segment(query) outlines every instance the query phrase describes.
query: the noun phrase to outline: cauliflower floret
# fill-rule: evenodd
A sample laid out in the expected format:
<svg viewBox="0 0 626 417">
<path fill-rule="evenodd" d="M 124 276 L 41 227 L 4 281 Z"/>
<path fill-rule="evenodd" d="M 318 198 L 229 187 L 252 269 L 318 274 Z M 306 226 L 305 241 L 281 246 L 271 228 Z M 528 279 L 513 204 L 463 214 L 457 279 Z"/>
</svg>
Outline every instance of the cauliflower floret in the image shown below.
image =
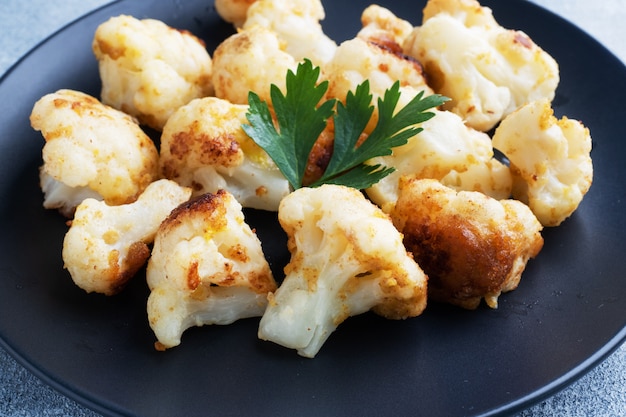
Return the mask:
<svg viewBox="0 0 626 417">
<path fill-rule="evenodd" d="M 564 117 L 559 120 L 554 116 L 550 103 L 546 100 L 540 100 L 526 105 L 504 119 L 496 130 L 492 143 L 509 159 L 514 180 L 513 193 L 514 197 L 528 204 L 544 226 L 557 226 L 575 211 L 592 184 L 593 176 L 593 166 L 591 157 L 592 141 L 589 131 L 581 122 Z"/>
<path fill-rule="evenodd" d="M 375 4 L 372 4 L 363 11 L 361 17 L 362 28 L 359 32 L 357 36 L 377 44 L 393 48 L 401 48 L 401 46 L 413 30 L 413 25 L 409 22 L 399 18 L 388 9 Z"/>
<path fill-rule="evenodd" d="M 45 196 L 43 206 L 49 209 L 57 209 L 67 217 L 71 217 L 77 205 L 88 197 L 104 200 L 107 204 L 115 205 L 133 202 L 158 175 L 158 152 L 155 145 L 130 116 L 103 104 L 93 97 L 73 90 L 60 90 L 43 97 L 35 103 L 30 117 L 31 127 L 41 132 L 46 142 L 42 150 L 43 164 L 40 170 L 40 183 Z"/>
<path fill-rule="evenodd" d="M 516 200 L 506 200 L 498 201 L 478 192 L 464 191 L 459 192 L 444 186 L 435 180 L 404 177 L 401 181 L 399 199 L 391 214 L 394 224 L 404 236 L 404 244 L 428 276 L 428 295 L 431 300 L 450 303 L 469 309 L 476 309 L 483 298 L 491 308 L 497 308 L 499 294 L 516 289 L 529 259 L 535 257 L 543 247 L 542 226 L 527 206 Z"/>
<path fill-rule="evenodd" d="M 64 239 L 62 254 L 63 261 L 75 284 L 87 292 L 94 292 L 111 295 L 120 291 L 131 277 L 144 265 L 150 254 L 148 246 L 152 241 L 159 225 L 174 208 L 189 198 L 192 191 L 168 180 L 158 180 L 147 187 L 134 203 L 116 206 L 109 206 L 105 203 L 91 198 L 85 200 L 78 206 L 70 227 Z"/>
<path fill-rule="evenodd" d="M 241 125 L 246 122 L 247 105 L 237 105 L 218 98 L 209 97 L 194 100 L 176 111 L 168 121 L 164 128 L 161 140 L 160 166 L 162 175 L 183 185 L 193 187 L 195 195 L 226 189 L 245 207 L 276 211 L 281 199 L 290 192 L 290 184 L 271 159 L 243 130 Z"/>
<path fill-rule="evenodd" d="M 427 84 L 423 74 L 421 64 L 403 55 L 392 48 L 369 41 L 359 37 L 341 43 L 333 58 L 323 69 L 323 75 L 329 82 L 327 97 L 344 101 L 348 91 L 355 91 L 358 85 L 368 80 L 374 103 L 384 96 L 385 91 L 391 87 L 396 81 L 400 81 L 400 98 L 398 104 L 398 109 L 403 107 L 420 92 L 424 91 L 425 96 L 434 93 Z M 376 124 L 378 118 L 376 109 L 365 132 L 370 132 Z"/>
<path fill-rule="evenodd" d="M 324 19 L 325 15 L 324 9 L 320 0 L 258 0 L 249 7 L 246 20 L 243 26 L 244 31 L 256 26 L 263 27 L 273 31 L 284 45 L 284 50 L 292 56 L 297 62 L 307 58 L 316 65 L 320 66 L 332 57 L 337 46 L 335 42 L 324 34 L 320 21 Z"/>
<path fill-rule="evenodd" d="M 349 91 L 355 91 L 357 86 L 367 80 L 369 81 L 370 89 L 374 102 L 383 97 L 385 93 L 396 81 L 400 81 L 400 99 L 398 103 L 398 108 L 402 108 L 422 90 L 426 96 L 434 93 L 426 83 L 421 65 L 415 61 L 390 48 L 357 37 L 341 43 L 334 57 L 324 68 L 324 77 L 329 81 L 327 96 L 344 101 Z M 374 126 L 378 118 L 375 113 L 370 122 L 370 127 Z"/>
<path fill-rule="evenodd" d="M 291 261 L 285 268 L 285 280 L 273 295 L 259 325 L 259 338 L 270 341 L 295 350 L 304 357 L 314 357 L 332 332 L 347 318 L 371 310 L 388 319 L 402 319 L 420 315 L 426 306 L 427 278 L 403 246 L 402 238 L 387 216 L 355 189 L 336 185 L 324 185 L 318 188 L 301 188 L 284 198 L 279 209 L 279 222 L 288 235 L 288 247 L 291 254 Z"/>
<path fill-rule="evenodd" d="M 285 91 L 285 77 L 288 70 L 296 71 L 297 63 L 294 58 L 281 48 L 277 35 L 269 29 L 261 27 L 254 27 L 230 36 L 217 47 L 213 55 L 213 63 L 212 80 L 215 91 L 215 96 L 237 104 L 247 104 L 249 91 L 255 91 L 263 101 L 270 103 L 270 85 L 275 84 L 283 91 Z"/>
<path fill-rule="evenodd" d="M 109 19 L 97 28 L 93 42 L 93 51 L 98 61 L 102 87 L 101 98 L 103 102 L 134 116 L 142 123 L 159 131 L 175 109 L 195 98 L 212 95 L 211 72 L 212 62 L 203 42 L 187 31 L 173 29 L 160 21 L 152 19 L 140 20 L 130 16 L 122 15 Z"/>
<path fill-rule="evenodd" d="M 262 250 L 260 240 L 245 222 L 241 207 L 229 192 L 221 190 L 214 194 L 206 194 L 176 208 L 160 226 L 155 238 L 153 251 L 147 267 L 147 281 L 151 291 L 147 303 L 149 323 L 157 338 L 155 346 L 159 351 L 180 345 L 182 333 L 190 327 L 211 324 L 229 324 L 239 319 L 260 316 L 267 306 L 267 293 L 276 289 L 276 284 Z"/>
<path fill-rule="evenodd" d="M 413 137 L 404 145 L 393 149 L 392 155 L 372 159 L 368 163 L 395 167 L 397 170 L 366 190 L 368 196 L 386 212 L 390 211 L 398 197 L 398 182 L 402 176 L 408 175 L 439 180 L 458 190 L 479 191 L 499 199 L 510 197 L 512 182 L 511 175 L 507 166 L 495 159 L 490 137 L 486 134 L 466 126 L 458 115 L 448 111 L 433 110 L 436 116 L 421 124 L 423 131 Z"/>
<path fill-rule="evenodd" d="M 496 22 L 489 7 L 481 7 L 477 0 L 429 0 L 424 12 L 423 25 L 415 28 L 405 42 L 404 50 L 423 64 L 434 91 L 452 99 L 443 107 L 462 116 L 468 125 L 478 130 L 487 131 L 494 127 L 502 118 L 527 102 L 544 98 L 552 101 L 559 81 L 559 69 L 555 60 L 537 45 L 523 32 L 505 29 Z"/>
<path fill-rule="evenodd" d="M 223 19 L 227 22 L 232 23 L 235 27 L 240 28 L 243 24 L 245 22 L 248 8 L 257 0 L 215 0 L 214 5 L 217 12 L 220 16 Z"/>
</svg>

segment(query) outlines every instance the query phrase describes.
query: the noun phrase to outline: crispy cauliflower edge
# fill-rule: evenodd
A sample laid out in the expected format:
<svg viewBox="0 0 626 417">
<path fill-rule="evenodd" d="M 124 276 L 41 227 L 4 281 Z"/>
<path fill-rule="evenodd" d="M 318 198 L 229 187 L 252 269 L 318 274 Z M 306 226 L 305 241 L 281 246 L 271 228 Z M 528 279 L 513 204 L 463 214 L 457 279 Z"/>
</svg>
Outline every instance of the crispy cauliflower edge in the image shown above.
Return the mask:
<svg viewBox="0 0 626 417">
<path fill-rule="evenodd" d="M 183 185 L 192 187 L 195 195 L 226 189 L 233 195 L 242 206 L 272 211 L 277 211 L 281 199 L 290 192 L 290 184 L 271 159 L 242 129 L 242 124 L 246 122 L 247 105 L 238 105 L 213 97 L 194 100 L 176 111 L 166 123 L 161 138 L 160 168 L 162 176 L 176 181 Z"/>
<path fill-rule="evenodd" d="M 62 255 L 64 266 L 69 272 L 75 284 L 87 292 L 94 292 L 110 295 L 117 294 L 145 263 L 151 253 L 149 247 L 160 224 L 176 206 L 190 198 L 191 190 L 168 180 L 158 180 L 148 186 L 134 203 L 116 206 L 109 206 L 104 202 L 89 198 L 85 200 L 78 206 L 70 227 L 65 236 L 63 244 Z"/>
<path fill-rule="evenodd" d="M 158 175 L 158 152 L 152 140 L 142 131 L 133 118 L 124 113 L 103 104 L 93 97 L 78 91 L 63 89 L 44 96 L 35 103 L 30 116 L 30 121 L 33 129 L 40 131 L 46 141 L 42 150 L 43 164 L 40 169 L 40 184 L 44 194 L 44 208 L 57 209 L 67 217 L 71 217 L 77 205 L 87 197 L 105 200 L 106 204 L 117 205 L 133 202 Z"/>
<path fill-rule="evenodd" d="M 147 305 L 149 323 L 157 339 L 155 346 L 158 351 L 179 345 L 184 331 L 190 327 L 212 324 L 228 324 L 243 318 L 261 316 L 267 304 L 267 294 L 277 287 L 258 238 L 245 221 L 241 206 L 229 192 L 221 190 L 214 194 L 205 194 L 177 207 L 160 226 L 156 235 L 146 274 L 150 292 Z"/>
<path fill-rule="evenodd" d="M 536 256 L 543 247 L 542 226 L 527 206 L 516 200 L 496 200 L 479 192 L 469 191 L 456 191 L 434 180 L 411 177 L 403 177 L 400 182 L 399 199 L 390 215 L 395 225 L 404 236 L 404 244 L 429 277 L 428 288 L 429 300 L 444 302 L 470 309 L 476 309 L 483 298 L 491 308 L 497 308 L 499 294 L 515 289 L 518 285 L 528 260 Z"/>
<path fill-rule="evenodd" d="M 314 357 L 331 334 L 347 318 L 370 310 L 389 319 L 402 319 L 420 315 L 426 306 L 427 277 L 402 245 L 402 237 L 385 214 L 355 189 L 336 185 L 324 185 L 317 188 L 300 188 L 282 200 L 278 213 L 280 223 L 287 234 L 291 260 L 285 268 L 285 278 L 276 292 L 270 295 L 270 302 L 260 321 L 258 337 L 292 349 L 305 357 Z"/>
</svg>

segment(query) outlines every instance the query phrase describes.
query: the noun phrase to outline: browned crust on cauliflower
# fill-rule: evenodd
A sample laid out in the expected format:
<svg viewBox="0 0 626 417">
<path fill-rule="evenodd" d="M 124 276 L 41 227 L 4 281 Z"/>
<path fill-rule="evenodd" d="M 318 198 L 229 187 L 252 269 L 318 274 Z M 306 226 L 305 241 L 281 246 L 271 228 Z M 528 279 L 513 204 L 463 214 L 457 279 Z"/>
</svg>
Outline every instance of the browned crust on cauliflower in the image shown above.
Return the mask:
<svg viewBox="0 0 626 417">
<path fill-rule="evenodd" d="M 476 309 L 483 297 L 491 307 L 496 308 L 499 293 L 516 289 L 527 260 L 536 256 L 543 246 L 543 239 L 540 234 L 541 226 L 528 207 L 517 201 L 511 200 L 498 201 L 477 192 L 457 192 L 433 180 L 423 180 L 403 178 L 400 185 L 400 197 L 391 215 L 394 223 L 404 235 L 404 244 L 429 277 L 428 295 L 430 299 L 453 304 L 468 309 Z"/>
</svg>

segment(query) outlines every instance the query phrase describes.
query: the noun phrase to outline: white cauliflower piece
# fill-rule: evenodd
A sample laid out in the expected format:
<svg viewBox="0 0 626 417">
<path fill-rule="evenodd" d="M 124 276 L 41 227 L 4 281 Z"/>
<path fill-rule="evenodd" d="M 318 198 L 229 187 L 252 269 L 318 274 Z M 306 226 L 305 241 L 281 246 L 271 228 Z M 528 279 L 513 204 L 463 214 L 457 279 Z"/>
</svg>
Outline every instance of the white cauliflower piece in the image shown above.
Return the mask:
<svg viewBox="0 0 626 417">
<path fill-rule="evenodd" d="M 371 159 L 368 163 L 395 167 L 397 170 L 366 190 L 368 196 L 386 212 L 390 211 L 397 199 L 400 178 L 408 175 L 424 178 L 436 179 L 458 190 L 479 191 L 498 199 L 510 197 L 512 185 L 511 175 L 507 166 L 495 159 L 491 139 L 487 134 L 467 127 L 459 116 L 449 111 L 432 110 L 436 116 L 421 124 L 423 130 L 402 146 L 394 148 L 391 155 Z"/>
<path fill-rule="evenodd" d="M 174 110 L 195 98 L 207 96 L 212 94 L 211 74 L 212 62 L 203 42 L 188 31 L 174 29 L 160 21 L 152 19 L 139 20 L 131 16 L 121 15 L 112 18 L 100 25 L 96 30 L 92 46 L 98 62 L 102 84 L 101 101 L 135 117 L 141 122 L 159 131 Z"/>
<path fill-rule="evenodd" d="M 103 200 L 111 206 L 133 202 L 158 175 L 158 152 L 155 145 L 130 116 L 103 104 L 93 97 L 73 90 L 60 90 L 44 96 L 34 104 L 30 117 L 31 127 L 41 132 L 46 142 L 42 150 L 43 164 L 40 169 L 40 184 L 44 193 L 44 208 L 57 209 L 67 217 L 71 217 L 77 205 L 88 197 Z"/>
<path fill-rule="evenodd" d="M 425 96 L 434 93 L 427 84 L 423 74 L 421 65 L 416 61 L 405 56 L 396 49 L 372 42 L 359 37 L 341 43 L 331 61 L 323 67 L 323 77 L 329 81 L 327 96 L 343 101 L 349 91 L 355 91 L 358 85 L 368 79 L 374 104 L 396 81 L 400 81 L 400 98 L 398 104 L 398 109 L 403 107 L 420 92 L 424 91 Z M 377 110 L 376 109 L 366 130 L 370 132 L 378 121 Z"/>
<path fill-rule="evenodd" d="M 581 122 L 564 117 L 559 120 L 554 116 L 550 103 L 546 99 L 527 104 L 505 118 L 496 130 L 492 143 L 509 159 L 514 180 L 513 193 L 514 197 L 528 204 L 544 226 L 557 226 L 567 218 L 576 210 L 592 184 L 593 176 L 593 166 L 591 157 L 592 141 L 589 131 Z"/>
<path fill-rule="evenodd" d="M 491 308 L 497 308 L 499 294 L 517 289 L 528 260 L 536 256 L 543 247 L 542 226 L 527 206 L 516 200 L 496 200 L 478 192 L 466 191 L 458 192 L 441 184 L 436 180 L 405 177 L 401 180 L 399 199 L 391 215 L 394 224 L 403 235 L 405 245 L 428 276 L 428 292 L 429 300 L 449 303 L 473 310 L 478 307 L 483 298 Z"/>
<path fill-rule="evenodd" d="M 398 17 L 388 9 L 375 4 L 372 4 L 364 9 L 361 16 L 362 27 L 357 36 L 377 44 L 396 47 L 401 47 L 406 39 L 411 33 L 414 27 L 411 23 Z"/>
<path fill-rule="evenodd" d="M 284 198 L 279 209 L 279 220 L 288 237 L 288 246 L 292 258 L 285 268 L 285 278 L 277 291 L 271 295 L 268 307 L 261 319 L 258 333 L 260 338 L 294 349 L 302 356 L 314 357 L 332 332 L 347 318 L 371 310 L 388 319 L 402 319 L 420 315 L 425 308 L 427 278 L 403 246 L 402 237 L 385 214 L 355 189 L 336 185 L 324 185 L 318 188 L 301 188 Z"/>
<path fill-rule="evenodd" d="M 213 97 L 194 100 L 176 111 L 165 125 L 161 139 L 160 164 L 162 175 L 183 185 L 192 187 L 195 195 L 226 189 L 245 207 L 276 211 L 281 199 L 290 192 L 289 183 L 272 160 L 243 130 L 241 126 L 246 120 L 247 105 L 238 105 Z"/>
<path fill-rule="evenodd" d="M 242 208 L 228 191 L 221 190 L 215 194 L 206 194 L 176 208 L 160 226 L 155 238 L 153 251 L 147 267 L 147 281 L 151 291 L 147 303 L 149 323 L 157 338 L 156 349 L 162 350 L 179 345 L 184 331 L 190 327 L 211 324 L 226 325 L 243 318 L 261 316 L 267 304 L 267 293 L 275 290 L 276 285 L 257 236 L 245 222 Z"/>
<path fill-rule="evenodd" d="M 325 15 L 324 9 L 320 0 L 258 0 L 248 7 L 246 20 L 243 26 L 244 31 L 256 26 L 267 28 L 276 34 L 284 46 L 284 50 L 292 56 L 298 62 L 307 57 L 315 66 L 320 66 L 332 58 L 337 46 L 334 41 L 324 34 L 320 21 L 324 19 Z"/>
<path fill-rule="evenodd" d="M 217 12 L 224 21 L 231 23 L 236 27 L 240 28 L 246 20 L 247 11 L 251 4 L 258 0 L 215 0 L 214 5 Z"/>
<path fill-rule="evenodd" d="M 481 7 L 477 0 L 429 0 L 424 11 L 423 23 L 405 41 L 404 50 L 423 64 L 434 91 L 452 99 L 443 107 L 460 115 L 468 125 L 478 130 L 487 131 L 494 127 L 502 118 L 527 102 L 540 99 L 553 100 L 559 80 L 559 68 L 555 60 L 537 45 L 523 32 L 505 29 L 496 22 L 489 7 Z"/>
<path fill-rule="evenodd" d="M 69 272 L 75 284 L 87 292 L 94 292 L 110 295 L 117 294 L 145 263 L 151 253 L 148 246 L 152 241 L 159 225 L 174 208 L 189 198 L 192 191 L 168 180 L 158 180 L 148 186 L 134 203 L 116 206 L 109 206 L 104 202 L 89 198 L 85 200 L 78 206 L 70 227 L 64 238 L 62 256 L 65 267 Z"/>
<path fill-rule="evenodd" d="M 296 71 L 297 63 L 293 57 L 282 49 L 277 35 L 269 29 L 261 27 L 254 27 L 230 36 L 217 47 L 213 54 L 212 82 L 215 90 L 215 96 L 237 104 L 247 104 L 249 91 L 255 91 L 263 101 L 270 103 L 270 85 L 275 84 L 283 91 L 285 91 L 285 78 L 288 70 Z"/>
</svg>

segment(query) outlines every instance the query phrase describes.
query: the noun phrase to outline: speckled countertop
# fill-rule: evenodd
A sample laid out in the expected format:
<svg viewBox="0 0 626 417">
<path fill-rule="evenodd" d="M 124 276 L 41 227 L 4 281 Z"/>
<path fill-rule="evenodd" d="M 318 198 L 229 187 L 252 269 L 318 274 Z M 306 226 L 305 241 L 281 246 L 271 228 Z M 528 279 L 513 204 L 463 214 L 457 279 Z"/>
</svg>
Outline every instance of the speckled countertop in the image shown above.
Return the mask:
<svg viewBox="0 0 626 417">
<path fill-rule="evenodd" d="M 4 72 L 24 54 L 58 29 L 85 13 L 106 3 L 106 0 L 60 0 L 53 2 L 45 0 L 3 0 L 0 6 L 0 75 Z M 597 367 L 567 388 L 544 401 L 520 413 L 517 417 L 554 416 L 626 416 L 626 345 L 623 345 Z M 49 387 L 31 374 L 0 348 L 0 416 L 98 416 L 94 412 L 87 409 Z M 585 0 L 532 0 L 536 3 L 566 18 L 592 35 L 626 63 L 626 13 L 622 0 L 589 1 Z"/>
</svg>

